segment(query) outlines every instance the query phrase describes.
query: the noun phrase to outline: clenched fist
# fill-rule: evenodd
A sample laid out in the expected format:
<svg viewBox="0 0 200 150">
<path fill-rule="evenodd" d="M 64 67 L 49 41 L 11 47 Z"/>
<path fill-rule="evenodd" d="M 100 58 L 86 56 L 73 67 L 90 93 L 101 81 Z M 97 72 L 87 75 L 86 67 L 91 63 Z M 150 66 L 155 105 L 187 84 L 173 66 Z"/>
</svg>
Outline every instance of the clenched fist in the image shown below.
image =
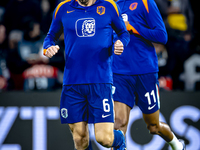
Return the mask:
<svg viewBox="0 0 200 150">
<path fill-rule="evenodd" d="M 114 53 L 117 55 L 121 55 L 124 49 L 124 47 L 123 43 L 119 40 L 117 40 L 114 45 Z"/>
<path fill-rule="evenodd" d="M 44 55 L 50 58 L 52 58 L 52 56 L 53 56 L 57 53 L 60 48 L 57 44 L 56 46 L 52 46 L 47 49 L 44 49 Z"/>
</svg>

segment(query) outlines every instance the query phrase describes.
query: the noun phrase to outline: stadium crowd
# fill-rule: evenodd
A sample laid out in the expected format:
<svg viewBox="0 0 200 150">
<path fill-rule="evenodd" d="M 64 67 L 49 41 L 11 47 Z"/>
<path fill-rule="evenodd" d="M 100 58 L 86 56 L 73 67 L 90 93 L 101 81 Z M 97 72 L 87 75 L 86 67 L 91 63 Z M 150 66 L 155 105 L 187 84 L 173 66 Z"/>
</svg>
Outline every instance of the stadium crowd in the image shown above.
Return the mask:
<svg viewBox="0 0 200 150">
<path fill-rule="evenodd" d="M 7 1 L 0 1 L 0 91 L 21 90 L 27 91 L 40 90 L 52 90 L 61 88 L 64 65 L 64 39 L 62 35 L 57 44 L 62 48 L 53 58 L 49 59 L 43 55 L 43 51 L 42 47 L 43 41 L 51 23 L 52 18 L 52 14 L 55 8 L 62 0 L 9 0 Z M 198 19 L 199 15 L 198 6 L 198 1 L 192 0 L 155 0 L 165 23 L 168 34 L 168 41 L 166 45 L 162 45 L 154 42 L 159 62 L 159 68 L 160 70 L 159 75 L 160 87 L 164 90 L 200 90 L 200 24 Z"/>
</svg>

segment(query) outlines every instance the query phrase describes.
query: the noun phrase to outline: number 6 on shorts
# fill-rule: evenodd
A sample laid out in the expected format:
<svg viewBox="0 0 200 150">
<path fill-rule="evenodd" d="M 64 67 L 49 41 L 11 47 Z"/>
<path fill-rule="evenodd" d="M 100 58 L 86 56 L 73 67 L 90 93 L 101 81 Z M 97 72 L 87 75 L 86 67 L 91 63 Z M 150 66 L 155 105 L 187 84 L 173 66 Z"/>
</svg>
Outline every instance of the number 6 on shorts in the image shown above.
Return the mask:
<svg viewBox="0 0 200 150">
<path fill-rule="evenodd" d="M 108 99 L 104 99 L 103 102 L 103 108 L 105 112 L 110 112 L 110 104 L 109 103 L 105 103 L 109 101 Z"/>
</svg>

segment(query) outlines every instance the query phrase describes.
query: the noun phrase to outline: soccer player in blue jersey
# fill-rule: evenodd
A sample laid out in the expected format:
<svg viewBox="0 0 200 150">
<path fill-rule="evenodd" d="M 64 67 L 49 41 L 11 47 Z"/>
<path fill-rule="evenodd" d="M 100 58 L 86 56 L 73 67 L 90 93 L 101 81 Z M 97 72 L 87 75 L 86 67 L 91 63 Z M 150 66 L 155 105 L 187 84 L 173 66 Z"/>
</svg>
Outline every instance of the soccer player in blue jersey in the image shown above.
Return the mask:
<svg viewBox="0 0 200 150">
<path fill-rule="evenodd" d="M 167 33 L 161 16 L 156 4 L 153 0 L 118 0 L 117 3 L 121 10 L 123 19 L 130 34 L 130 41 L 128 45 L 120 56 L 113 56 L 113 68 L 114 76 L 113 83 L 116 88 L 114 96 L 113 94 L 115 109 L 115 129 L 121 129 L 126 133 L 129 117 L 130 111 L 133 107 L 136 104 L 140 109 L 142 111 L 144 120 L 147 125 L 147 127 L 151 134 L 156 134 L 163 138 L 171 146 L 173 150 L 185 150 L 185 144 L 181 141 L 177 139 L 170 129 L 168 125 L 164 123 L 159 121 L 159 114 L 160 104 L 159 99 L 158 64 L 156 52 L 154 47 L 152 43 L 166 44 L 167 40 Z"/>
<path fill-rule="evenodd" d="M 113 147 L 118 150 L 126 150 L 125 139 L 122 131 L 118 130 L 114 130 L 114 111 L 112 99 L 112 87 L 113 79 L 112 64 L 113 28 L 120 39 L 114 43 L 114 54 L 119 55 L 122 53 L 124 48 L 128 43 L 130 39 L 123 20 L 116 4 L 113 0 L 67 0 L 60 3 L 54 11 L 52 23 L 43 45 L 44 51 L 44 55 L 50 58 L 58 52 L 59 46 L 55 43 L 63 31 L 64 32 L 65 54 L 66 60 L 63 81 L 63 85 L 60 103 L 60 111 L 61 123 L 67 123 L 71 130 L 76 149 L 81 150 L 88 149 L 89 137 L 87 123 L 94 123 L 96 141 L 105 147 Z"/>
</svg>

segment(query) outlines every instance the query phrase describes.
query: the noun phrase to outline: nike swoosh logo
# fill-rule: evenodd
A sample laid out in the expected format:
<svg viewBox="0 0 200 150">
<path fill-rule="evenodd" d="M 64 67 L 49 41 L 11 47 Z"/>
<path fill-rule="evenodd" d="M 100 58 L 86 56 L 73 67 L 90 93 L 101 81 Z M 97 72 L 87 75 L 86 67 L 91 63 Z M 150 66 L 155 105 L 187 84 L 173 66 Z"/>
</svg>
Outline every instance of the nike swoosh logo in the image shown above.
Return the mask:
<svg viewBox="0 0 200 150">
<path fill-rule="evenodd" d="M 71 10 L 73 11 L 67 11 L 67 13 L 71 13 L 75 11 L 76 10 Z"/>
<path fill-rule="evenodd" d="M 156 105 L 155 103 L 151 108 L 149 105 L 148 110 L 149 110 L 153 109 Z"/>
<path fill-rule="evenodd" d="M 111 115 L 112 114 L 106 115 L 102 114 L 102 118 L 105 118 Z"/>
</svg>

